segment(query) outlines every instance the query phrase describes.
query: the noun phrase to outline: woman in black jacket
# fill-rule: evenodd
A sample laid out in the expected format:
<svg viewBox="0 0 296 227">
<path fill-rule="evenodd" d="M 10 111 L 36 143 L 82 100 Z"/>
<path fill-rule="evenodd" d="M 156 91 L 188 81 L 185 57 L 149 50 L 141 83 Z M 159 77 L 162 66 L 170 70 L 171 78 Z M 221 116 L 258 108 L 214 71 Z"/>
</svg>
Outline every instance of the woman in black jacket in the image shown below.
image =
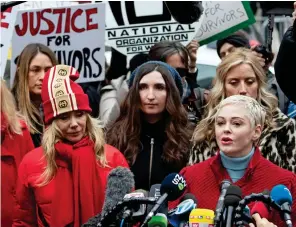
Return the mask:
<svg viewBox="0 0 296 227">
<path fill-rule="evenodd" d="M 138 67 L 132 74 L 129 83 L 130 89 L 126 98 L 121 107 L 120 113 L 119 117 L 112 127 L 107 133 L 107 142 L 118 149 L 123 152 L 135 176 L 136 189 L 150 190 L 151 185 L 161 183 L 165 176 L 173 172 L 179 172 L 187 163 L 191 133 L 186 111 L 182 105 L 181 100 L 183 91 L 181 78 L 177 71 L 166 63 L 155 61 L 150 61 Z"/>
<path fill-rule="evenodd" d="M 294 56 L 296 52 L 296 19 L 295 21 L 296 15 L 296 2 L 294 2 L 294 11 L 292 15 L 294 20 L 294 23 L 286 32 L 281 43 L 280 47 L 275 64 L 275 75 L 278 83 L 281 88 L 285 94 L 292 102 L 296 103 L 295 83 L 291 83 L 291 79 L 295 74 L 295 56 Z"/>
</svg>

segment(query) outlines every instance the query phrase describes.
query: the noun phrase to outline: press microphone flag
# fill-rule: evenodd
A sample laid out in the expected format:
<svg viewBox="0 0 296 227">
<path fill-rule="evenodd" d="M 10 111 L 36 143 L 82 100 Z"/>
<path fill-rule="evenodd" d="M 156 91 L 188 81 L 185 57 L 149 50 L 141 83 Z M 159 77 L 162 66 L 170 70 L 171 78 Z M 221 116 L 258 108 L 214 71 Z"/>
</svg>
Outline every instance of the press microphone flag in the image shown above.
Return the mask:
<svg viewBox="0 0 296 227">
<path fill-rule="evenodd" d="M 212 227 L 214 223 L 214 211 L 207 209 L 193 209 L 190 214 L 189 217 L 189 227 L 194 227 L 198 226 L 207 227 Z"/>
</svg>

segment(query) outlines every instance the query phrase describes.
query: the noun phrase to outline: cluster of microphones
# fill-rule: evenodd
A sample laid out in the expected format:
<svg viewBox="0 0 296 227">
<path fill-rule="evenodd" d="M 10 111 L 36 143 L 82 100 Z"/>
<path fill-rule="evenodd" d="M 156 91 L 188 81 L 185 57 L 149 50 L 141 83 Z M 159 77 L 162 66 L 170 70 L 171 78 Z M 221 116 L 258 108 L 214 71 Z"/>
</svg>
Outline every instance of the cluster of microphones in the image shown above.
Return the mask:
<svg viewBox="0 0 296 227">
<path fill-rule="evenodd" d="M 198 201 L 193 194 L 188 193 L 183 195 L 187 186 L 184 177 L 177 173 L 171 173 L 159 184 L 152 185 L 150 191 L 138 190 L 131 192 L 134 187 L 134 179 L 130 169 L 119 167 L 110 172 L 107 185 L 106 196 L 102 212 L 88 221 L 82 226 L 87 227 L 97 226 L 100 227 L 130 227 L 134 226 L 141 227 L 165 227 L 169 226 L 176 227 L 231 227 L 236 226 L 240 227 L 249 226 L 249 222 L 255 224 L 252 215 L 257 213 L 263 218 L 267 219 L 272 209 L 279 212 L 281 217 L 285 222 L 287 227 L 292 227 L 291 212 L 292 197 L 290 192 L 286 186 L 282 185 L 275 185 L 270 192 L 266 190 L 261 193 L 254 193 L 243 198 L 241 189 L 227 180 L 221 181 L 221 190 L 215 211 L 207 209 L 198 208 Z M 178 199 L 182 197 L 179 204 L 174 208 L 168 211 L 168 202 Z M 254 206 L 251 210 L 247 207 L 250 202 L 254 202 Z"/>
</svg>

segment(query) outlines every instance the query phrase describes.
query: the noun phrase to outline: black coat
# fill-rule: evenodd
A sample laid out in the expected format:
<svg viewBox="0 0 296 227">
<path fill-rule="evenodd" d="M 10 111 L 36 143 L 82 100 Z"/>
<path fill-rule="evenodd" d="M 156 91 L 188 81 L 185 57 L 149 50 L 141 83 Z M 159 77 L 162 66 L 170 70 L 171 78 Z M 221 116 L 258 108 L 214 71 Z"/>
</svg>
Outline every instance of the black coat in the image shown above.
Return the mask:
<svg viewBox="0 0 296 227">
<path fill-rule="evenodd" d="M 296 88 L 294 80 L 295 80 L 296 72 L 295 66 L 296 60 L 295 56 L 296 52 L 296 21 L 295 19 L 294 25 L 290 27 L 284 35 L 283 39 L 281 43 L 275 64 L 275 75 L 278 83 L 282 90 L 285 94 L 292 102 L 296 103 L 296 93 L 295 88 Z"/>
<path fill-rule="evenodd" d="M 139 147 L 140 150 L 137 156 L 135 163 L 130 167 L 135 176 L 135 185 L 136 189 L 143 189 L 149 191 L 152 184 L 160 184 L 167 175 L 171 173 L 178 173 L 184 166 L 178 166 L 172 163 L 168 163 L 164 161 L 162 156 L 163 152 L 163 147 L 167 139 L 165 133 L 165 121 L 160 121 L 152 125 L 144 121 L 142 124 L 141 143 Z"/>
</svg>

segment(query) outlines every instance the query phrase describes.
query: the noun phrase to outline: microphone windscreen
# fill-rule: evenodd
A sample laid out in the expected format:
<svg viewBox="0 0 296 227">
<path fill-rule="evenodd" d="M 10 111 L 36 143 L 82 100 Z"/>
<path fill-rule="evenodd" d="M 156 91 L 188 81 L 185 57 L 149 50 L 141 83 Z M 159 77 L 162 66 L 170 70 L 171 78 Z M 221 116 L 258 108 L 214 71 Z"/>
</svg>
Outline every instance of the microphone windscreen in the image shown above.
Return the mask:
<svg viewBox="0 0 296 227">
<path fill-rule="evenodd" d="M 160 190 L 161 194 L 162 195 L 166 193 L 168 194 L 168 198 L 167 196 L 168 201 L 172 201 L 177 199 L 184 193 L 186 186 L 186 182 L 183 176 L 182 176 L 177 173 L 172 173 L 167 176 L 166 176 L 164 180 L 162 181 Z"/>
<path fill-rule="evenodd" d="M 202 14 L 204 9 L 203 10 L 202 2 L 200 1 L 165 1 L 165 3 L 170 13 L 176 22 L 180 23 L 181 24 L 191 24 L 198 21 Z"/>
<path fill-rule="evenodd" d="M 130 193 L 135 186 L 134 176 L 132 172 L 127 168 L 122 167 L 118 167 L 109 172 L 108 177 L 105 198 L 105 199 L 102 212 L 103 213 L 107 212 L 109 210 L 122 200 L 126 194 Z"/>
<path fill-rule="evenodd" d="M 259 214 L 261 218 L 265 218 L 268 219 L 269 215 L 269 211 L 267 205 L 260 201 L 259 201 L 255 202 L 255 203 L 252 209 L 251 210 L 251 215 L 256 214 L 254 213 L 258 213 Z"/>
<path fill-rule="evenodd" d="M 291 206 L 292 202 L 292 196 L 288 188 L 284 185 L 279 184 L 279 185 L 274 186 L 271 191 L 270 195 L 273 200 L 279 205 L 281 205 L 286 202 L 288 202 Z"/>
<path fill-rule="evenodd" d="M 152 217 L 148 223 L 148 227 L 167 227 L 168 225 L 168 221 L 166 215 L 161 213 L 157 213 L 156 215 Z"/>
<path fill-rule="evenodd" d="M 192 199 L 196 205 L 197 203 L 197 201 L 196 196 L 191 193 L 187 193 L 182 197 L 181 202 L 187 200 L 188 199 Z"/>
<path fill-rule="evenodd" d="M 225 206 L 236 206 L 242 198 L 242 193 L 241 188 L 235 185 L 230 185 L 227 189 L 224 202 L 225 204 Z"/>
</svg>

